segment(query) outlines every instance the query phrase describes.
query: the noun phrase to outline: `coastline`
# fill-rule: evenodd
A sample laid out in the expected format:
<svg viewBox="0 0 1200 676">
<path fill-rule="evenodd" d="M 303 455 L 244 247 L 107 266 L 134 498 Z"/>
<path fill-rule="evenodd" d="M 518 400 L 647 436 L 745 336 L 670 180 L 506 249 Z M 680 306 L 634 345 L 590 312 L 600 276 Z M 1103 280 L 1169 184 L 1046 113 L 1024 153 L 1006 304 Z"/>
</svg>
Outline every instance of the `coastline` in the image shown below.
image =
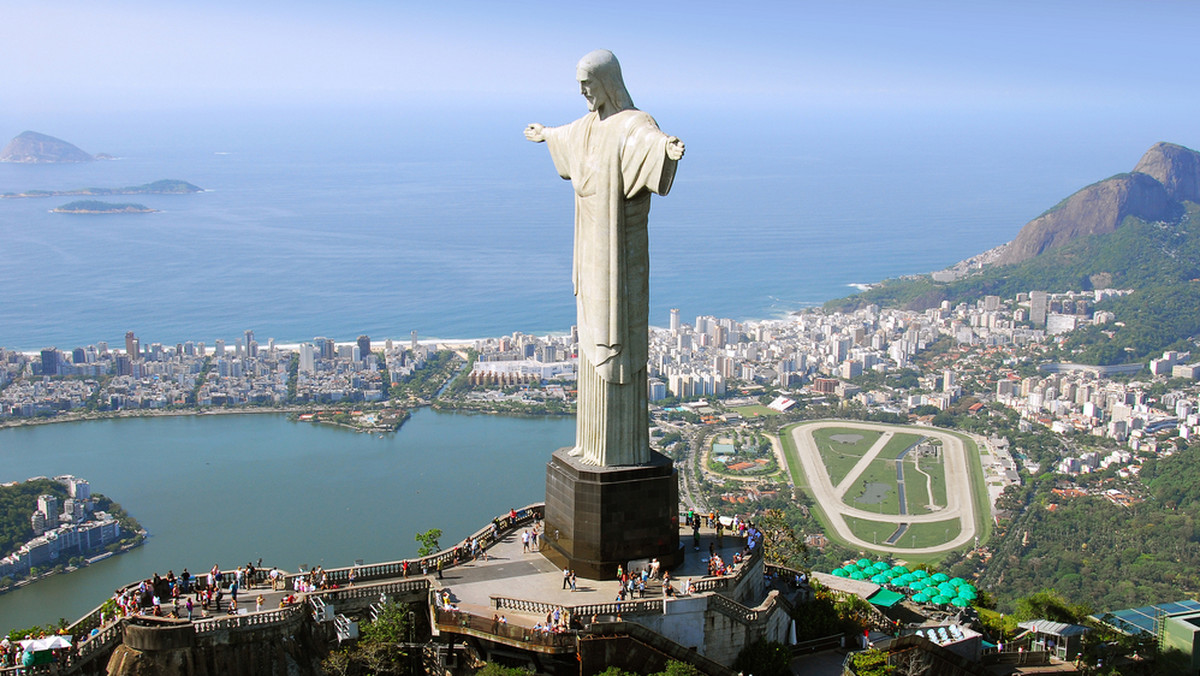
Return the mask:
<svg viewBox="0 0 1200 676">
<path fill-rule="evenodd" d="M 0 422 L 0 429 L 63 423 L 126 418 L 214 415 L 277 414 L 284 414 L 308 412 L 316 410 L 306 406 L 256 406 L 256 407 L 222 409 L 203 409 L 143 410 L 139 409 L 100 413 L 68 413 L 48 418 L 21 418 Z"/>
<path fill-rule="evenodd" d="M 0 588 L 0 595 L 8 593 L 34 584 L 45 579 L 62 574 L 69 574 L 113 557 L 126 553 L 144 545 L 149 536 L 148 532 L 143 528 L 138 531 L 137 541 L 121 546 L 117 550 L 86 559 L 80 566 L 66 566 L 62 571 L 51 569 L 33 578 L 25 578 L 12 584 Z"/>
</svg>

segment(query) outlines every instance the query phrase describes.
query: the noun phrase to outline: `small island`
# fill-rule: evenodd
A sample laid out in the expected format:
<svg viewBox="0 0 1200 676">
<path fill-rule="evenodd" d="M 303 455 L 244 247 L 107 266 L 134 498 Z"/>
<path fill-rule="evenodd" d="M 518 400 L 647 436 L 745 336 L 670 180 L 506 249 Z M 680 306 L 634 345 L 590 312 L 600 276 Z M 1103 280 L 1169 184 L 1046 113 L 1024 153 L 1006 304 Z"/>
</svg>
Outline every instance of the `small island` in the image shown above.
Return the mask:
<svg viewBox="0 0 1200 676">
<path fill-rule="evenodd" d="M 118 188 L 106 188 L 92 187 L 69 190 L 30 190 L 18 193 L 3 193 L 0 197 L 7 199 L 73 196 L 104 196 L 154 194 L 190 194 L 202 192 L 205 190 L 186 181 L 170 179 L 164 179 L 141 185 Z"/>
<path fill-rule="evenodd" d="M 141 213 L 153 213 L 159 211 L 140 204 L 132 203 L 110 203 L 92 200 L 83 200 L 69 203 L 53 209 L 52 213 L 89 214 L 118 214 Z"/>
<path fill-rule="evenodd" d="M 0 162 L 25 163 L 69 163 L 90 162 L 97 158 L 68 142 L 58 138 L 32 131 L 25 131 L 10 141 L 0 152 Z"/>
</svg>

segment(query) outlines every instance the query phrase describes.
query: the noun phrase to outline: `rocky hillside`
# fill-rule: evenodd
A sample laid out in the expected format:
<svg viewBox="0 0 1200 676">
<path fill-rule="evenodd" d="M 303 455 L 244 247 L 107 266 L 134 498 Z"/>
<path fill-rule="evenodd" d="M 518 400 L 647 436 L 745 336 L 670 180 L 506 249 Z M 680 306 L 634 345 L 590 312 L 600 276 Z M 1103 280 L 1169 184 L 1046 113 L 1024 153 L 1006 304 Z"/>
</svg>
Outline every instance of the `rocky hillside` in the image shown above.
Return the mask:
<svg viewBox="0 0 1200 676">
<path fill-rule="evenodd" d="M 997 264 L 1004 265 L 1019 263 L 1083 237 L 1114 232 L 1130 216 L 1149 222 L 1176 222 L 1184 213 L 1182 201 L 1200 202 L 1200 153 L 1176 144 L 1158 143 L 1145 153 L 1132 173 L 1119 175 L 1083 188 L 1023 227 L 1014 240 L 1004 247 L 997 258 Z"/>
<path fill-rule="evenodd" d="M 25 131 L 10 141 L 0 152 L 0 161 L 20 163 L 65 163 L 88 162 L 96 158 L 69 142 L 33 131 Z"/>
</svg>

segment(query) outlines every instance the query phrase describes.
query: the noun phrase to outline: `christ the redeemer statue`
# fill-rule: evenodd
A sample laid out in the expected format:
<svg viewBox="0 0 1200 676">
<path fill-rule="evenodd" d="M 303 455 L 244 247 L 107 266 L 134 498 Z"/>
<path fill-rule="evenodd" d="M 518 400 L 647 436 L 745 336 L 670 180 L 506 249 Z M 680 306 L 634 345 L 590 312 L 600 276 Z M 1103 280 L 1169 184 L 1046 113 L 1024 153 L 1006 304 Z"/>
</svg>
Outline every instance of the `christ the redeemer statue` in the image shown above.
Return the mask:
<svg viewBox="0 0 1200 676">
<path fill-rule="evenodd" d="M 648 346 L 649 264 L 647 225 L 651 193 L 666 195 L 671 187 L 678 161 L 684 154 L 684 144 L 676 137 L 664 135 L 650 115 L 635 108 L 626 90 L 617 58 L 605 49 L 588 53 L 577 65 L 577 78 L 590 113 L 564 126 L 548 128 L 534 123 L 523 132 L 530 141 L 546 143 L 560 177 L 571 180 L 575 195 L 575 227 L 573 281 L 577 302 L 579 345 L 577 434 L 572 455 L 581 456 L 584 463 L 601 466 L 639 465 L 650 461 L 647 373 Z"/>
</svg>

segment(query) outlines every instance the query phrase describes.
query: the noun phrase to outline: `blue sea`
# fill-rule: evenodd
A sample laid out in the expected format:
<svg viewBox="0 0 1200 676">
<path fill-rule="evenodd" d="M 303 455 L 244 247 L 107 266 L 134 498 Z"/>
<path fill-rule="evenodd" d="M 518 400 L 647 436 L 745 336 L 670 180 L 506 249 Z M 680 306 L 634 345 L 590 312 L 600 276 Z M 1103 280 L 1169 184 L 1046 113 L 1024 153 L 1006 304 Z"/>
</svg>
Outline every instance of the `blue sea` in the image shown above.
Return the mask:
<svg viewBox="0 0 1200 676">
<path fill-rule="evenodd" d="M 0 141 L 31 128 L 120 159 L 77 165 L 0 165 L 0 192 L 136 185 L 166 178 L 190 181 L 206 189 L 202 194 L 116 197 L 162 210 L 154 214 L 74 215 L 49 213 L 75 197 L 0 200 L 0 346 L 31 351 L 53 345 L 65 350 L 103 340 L 116 347 L 131 329 L 145 342 L 233 340 L 247 329 L 282 342 L 359 336 L 458 338 L 567 331 L 575 319 L 570 277 L 573 203 L 570 185 L 558 178 L 544 147 L 525 142 L 520 131 L 530 120 L 559 125 L 583 113 L 582 105 L 526 106 L 207 111 L 151 115 L 60 114 L 32 122 L 0 117 Z M 1024 223 L 1082 185 L 1131 168 L 1145 150 L 1168 133 L 1096 117 L 996 114 L 812 111 L 750 114 L 732 109 L 702 110 L 669 104 L 652 111 L 665 131 L 683 138 L 688 148 L 671 195 L 655 199 L 651 215 L 651 324 L 665 325 L 674 306 L 687 318 L 705 313 L 742 319 L 774 317 L 854 292 L 853 284 L 939 269 L 1011 239 Z"/>
</svg>

